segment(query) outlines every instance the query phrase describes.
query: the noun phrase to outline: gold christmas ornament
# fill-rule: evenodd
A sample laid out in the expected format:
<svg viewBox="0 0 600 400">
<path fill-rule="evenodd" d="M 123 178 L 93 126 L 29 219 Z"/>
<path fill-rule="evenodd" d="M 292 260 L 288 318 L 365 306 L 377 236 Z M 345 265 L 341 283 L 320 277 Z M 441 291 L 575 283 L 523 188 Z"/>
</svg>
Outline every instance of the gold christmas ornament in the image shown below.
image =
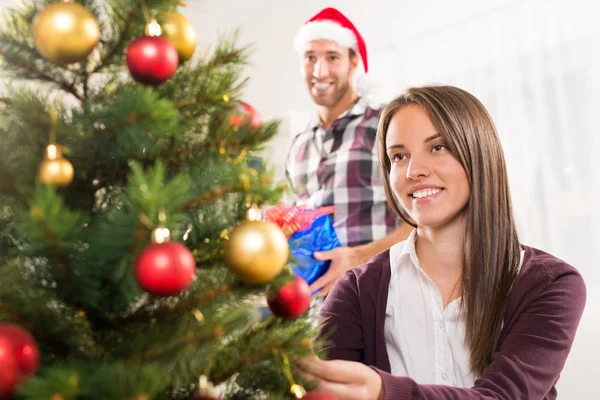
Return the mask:
<svg viewBox="0 0 600 400">
<path fill-rule="evenodd" d="M 40 11 L 34 18 L 32 25 L 35 46 L 44 58 L 58 64 L 67 64 L 82 61 L 89 55 L 98 43 L 100 36 L 100 31 L 95 17 L 84 7 L 76 2 L 64 1 L 49 4 Z"/>
<path fill-rule="evenodd" d="M 178 54 L 180 63 L 189 60 L 192 56 L 196 48 L 197 36 L 196 31 L 192 24 L 181 14 L 177 12 L 167 12 L 162 14 L 158 18 L 158 22 L 160 23 L 163 30 L 163 35 L 175 48 Z"/>
<path fill-rule="evenodd" d="M 261 284 L 270 281 L 282 271 L 289 257 L 289 247 L 287 238 L 283 232 L 276 224 L 265 221 L 244 221 L 232 232 L 224 248 L 225 264 L 236 274 L 241 281 L 248 284 Z"/>
<path fill-rule="evenodd" d="M 46 156 L 44 160 L 40 165 L 39 170 L 39 178 L 43 183 L 47 185 L 63 187 L 68 185 L 72 181 L 74 174 L 74 170 L 72 164 L 67 159 L 63 158 L 61 152 L 53 143 L 46 148 Z"/>
</svg>

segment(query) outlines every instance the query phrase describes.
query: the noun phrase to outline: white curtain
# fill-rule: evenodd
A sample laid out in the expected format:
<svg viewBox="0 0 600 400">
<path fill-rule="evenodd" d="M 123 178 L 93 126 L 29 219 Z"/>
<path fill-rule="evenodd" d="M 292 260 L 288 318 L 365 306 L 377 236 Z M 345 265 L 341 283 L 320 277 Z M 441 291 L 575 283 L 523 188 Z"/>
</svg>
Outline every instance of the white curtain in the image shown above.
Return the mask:
<svg viewBox="0 0 600 400">
<path fill-rule="evenodd" d="M 600 26 L 594 0 L 522 0 L 509 3 L 434 31 L 398 40 L 395 49 L 374 54 L 373 64 L 384 65 L 378 80 L 386 85 L 380 87 L 380 95 L 387 101 L 407 87 L 426 84 L 451 84 L 467 90 L 480 99 L 492 114 L 500 134 L 507 161 L 512 194 L 521 241 L 556 255 L 578 268 L 587 283 L 588 301 L 575 344 L 559 385 L 559 399 L 597 399 L 592 386 L 600 371 L 596 362 L 583 367 L 584 359 L 597 360 L 600 355 L 597 340 L 600 336 L 600 152 L 600 124 L 596 118 L 600 113 Z"/>
</svg>

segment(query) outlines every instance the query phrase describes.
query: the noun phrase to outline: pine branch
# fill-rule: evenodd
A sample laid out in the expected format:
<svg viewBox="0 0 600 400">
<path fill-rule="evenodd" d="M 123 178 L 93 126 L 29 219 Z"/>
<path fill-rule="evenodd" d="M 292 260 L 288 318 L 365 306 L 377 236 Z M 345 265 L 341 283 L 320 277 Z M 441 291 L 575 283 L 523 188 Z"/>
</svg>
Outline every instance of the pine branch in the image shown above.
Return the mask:
<svg viewBox="0 0 600 400">
<path fill-rule="evenodd" d="M 55 273 L 54 275 L 61 284 L 67 289 L 72 289 L 72 282 L 69 275 L 69 270 L 67 258 L 58 245 L 58 237 L 50 225 L 44 217 L 41 210 L 33 209 L 32 212 L 41 226 L 42 230 L 46 237 L 50 253 L 54 261 L 54 266 L 53 270 Z"/>
<path fill-rule="evenodd" d="M 199 207 L 205 203 L 211 201 L 221 198 L 225 194 L 230 193 L 234 193 L 245 190 L 244 184 L 240 184 L 213 189 L 211 192 L 205 193 L 188 202 L 181 207 L 180 210 L 185 212 L 193 210 Z"/>
<path fill-rule="evenodd" d="M 101 131 L 105 135 L 111 135 L 118 134 L 123 127 L 135 124 L 141 121 L 150 122 L 159 115 L 156 111 L 151 111 L 146 113 L 133 112 L 124 116 L 119 120 L 108 126 Z M 149 121 L 145 121 L 146 118 Z"/>
<path fill-rule="evenodd" d="M 224 124 L 217 123 L 218 128 L 215 128 L 215 133 L 201 141 L 183 145 L 178 151 L 170 160 L 170 163 L 177 165 L 198 157 L 202 158 L 205 152 L 214 152 L 218 151 L 221 156 L 229 154 L 233 157 L 239 158 L 246 155 L 250 151 L 255 151 L 260 150 L 260 145 L 277 133 L 278 122 L 274 121 L 269 121 L 264 123 L 259 129 L 252 128 L 247 126 L 240 127 L 233 136 Z"/>
<path fill-rule="evenodd" d="M 15 195 L 16 195 L 23 204 L 28 204 L 28 199 L 22 191 L 18 187 L 13 178 L 7 175 L 0 169 L 0 186 L 7 188 Z"/>
<path fill-rule="evenodd" d="M 211 376 L 211 379 L 216 382 L 222 382 L 228 379 L 229 377 L 237 372 L 246 370 L 251 366 L 266 359 L 272 358 L 281 351 L 283 345 L 268 343 L 263 345 L 252 348 L 250 351 L 244 352 L 243 357 L 239 357 L 236 363 L 228 365 L 226 369 L 219 371 L 215 369 Z M 297 345 L 308 355 L 309 351 L 304 344 Z"/>
<path fill-rule="evenodd" d="M 102 58 L 99 64 L 91 71 L 90 75 L 101 71 L 107 65 L 109 60 L 114 57 L 118 50 L 120 49 L 124 42 L 128 37 L 129 31 L 131 28 L 136 15 L 141 11 L 138 1 L 137 7 L 132 8 L 127 17 L 127 19 L 119 38 L 117 42 Z"/>
<path fill-rule="evenodd" d="M 66 92 L 71 94 L 80 101 L 83 101 L 85 98 L 84 94 L 77 90 L 74 83 L 69 84 L 65 82 L 60 82 L 52 77 L 37 69 L 33 69 L 29 66 L 23 63 L 19 60 L 15 58 L 11 58 L 1 51 L 0 52 L 0 57 L 2 57 L 9 63 L 16 67 L 22 72 L 30 76 L 30 78 L 52 83 L 56 85 L 61 89 Z"/>
<path fill-rule="evenodd" d="M 189 333 L 181 337 L 175 338 L 170 340 L 169 346 L 165 346 L 148 350 L 141 354 L 135 356 L 125 362 L 126 365 L 131 366 L 140 365 L 144 363 L 160 357 L 164 355 L 171 354 L 175 348 L 197 343 L 201 343 L 210 338 L 218 338 L 224 334 L 223 328 L 219 327 L 216 327 L 209 332 L 195 333 Z"/>
<path fill-rule="evenodd" d="M 204 66 L 205 69 L 209 69 L 216 68 L 222 65 L 237 62 L 244 55 L 245 49 L 239 50 L 234 50 L 218 56 L 214 58 L 210 61 Z"/>
<path fill-rule="evenodd" d="M 213 98 L 205 96 L 199 96 L 189 99 L 182 100 L 174 104 L 178 108 L 182 108 L 188 106 L 201 104 L 204 105 L 209 105 L 216 104 L 220 102 L 222 102 L 222 98 Z"/>
<path fill-rule="evenodd" d="M 232 292 L 232 291 L 241 286 L 241 284 L 230 285 L 224 284 L 214 289 L 210 289 L 207 293 L 195 298 L 191 298 L 173 305 L 148 312 L 144 310 L 139 311 L 118 321 L 120 326 L 125 326 L 126 324 L 147 323 L 149 320 L 162 318 L 184 310 L 195 308 L 200 308 L 210 304 L 219 297 Z"/>
<path fill-rule="evenodd" d="M 16 310 L 10 307 L 0 300 L 0 313 L 3 312 L 9 317 L 9 321 L 14 322 L 19 324 L 26 329 L 31 330 L 33 324 L 26 319 Z"/>
<path fill-rule="evenodd" d="M 221 149 L 233 148 L 240 149 L 244 149 L 244 155 L 248 152 L 248 148 L 252 143 L 236 140 L 228 139 L 226 142 L 221 139 L 213 141 L 207 139 L 196 145 L 183 149 L 171 158 L 170 163 L 176 165 L 188 160 L 189 158 L 206 150 L 211 151 L 217 150 L 221 153 Z M 239 157 L 241 152 L 237 151 L 231 153 Z"/>
</svg>

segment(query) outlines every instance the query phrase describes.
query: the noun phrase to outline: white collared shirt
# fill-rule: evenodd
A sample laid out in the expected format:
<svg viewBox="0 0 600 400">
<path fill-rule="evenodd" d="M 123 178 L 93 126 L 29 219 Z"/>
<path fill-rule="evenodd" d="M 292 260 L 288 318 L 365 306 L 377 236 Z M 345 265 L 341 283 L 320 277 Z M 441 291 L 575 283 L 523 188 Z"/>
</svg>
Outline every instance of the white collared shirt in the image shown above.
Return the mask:
<svg viewBox="0 0 600 400">
<path fill-rule="evenodd" d="M 460 298 L 453 301 L 444 309 L 441 295 L 436 285 L 426 274 L 420 266 L 415 249 L 416 230 L 413 231 L 407 240 L 396 244 L 390 248 L 390 257 L 391 275 L 385 320 L 385 338 L 392 374 L 396 376 L 407 376 L 413 379 L 419 384 L 438 384 L 459 387 L 472 387 L 477 377 L 470 372 L 469 363 L 470 351 L 464 341 L 465 335 L 465 324 L 464 315 L 460 307 Z M 521 251 L 521 263 L 524 256 Z"/>
</svg>

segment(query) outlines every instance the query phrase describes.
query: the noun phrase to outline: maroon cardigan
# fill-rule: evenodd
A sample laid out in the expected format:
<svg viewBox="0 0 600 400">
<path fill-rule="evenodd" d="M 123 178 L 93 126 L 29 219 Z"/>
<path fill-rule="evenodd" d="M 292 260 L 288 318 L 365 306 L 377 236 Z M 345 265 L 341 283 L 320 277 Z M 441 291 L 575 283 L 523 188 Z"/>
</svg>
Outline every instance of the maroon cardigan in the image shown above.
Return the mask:
<svg viewBox="0 0 600 400">
<path fill-rule="evenodd" d="M 324 302 L 321 313 L 324 318 L 321 327 L 320 337 L 327 338 L 331 344 L 328 350 L 329 358 L 356 361 L 374 367 L 383 379 L 384 400 L 447 399 L 465 400 L 474 399 L 495 399 L 518 400 L 556 399 L 557 393 L 555 386 L 570 350 L 585 305 L 586 291 L 583 279 L 573 267 L 551 255 L 539 250 L 526 246 L 522 267 L 509 296 L 504 317 L 504 323 L 493 360 L 472 388 L 460 388 L 440 385 L 418 384 L 411 378 L 391 375 L 384 333 L 385 314 L 390 278 L 389 250 L 377 255 L 366 264 L 348 271 L 336 284 Z"/>
</svg>

